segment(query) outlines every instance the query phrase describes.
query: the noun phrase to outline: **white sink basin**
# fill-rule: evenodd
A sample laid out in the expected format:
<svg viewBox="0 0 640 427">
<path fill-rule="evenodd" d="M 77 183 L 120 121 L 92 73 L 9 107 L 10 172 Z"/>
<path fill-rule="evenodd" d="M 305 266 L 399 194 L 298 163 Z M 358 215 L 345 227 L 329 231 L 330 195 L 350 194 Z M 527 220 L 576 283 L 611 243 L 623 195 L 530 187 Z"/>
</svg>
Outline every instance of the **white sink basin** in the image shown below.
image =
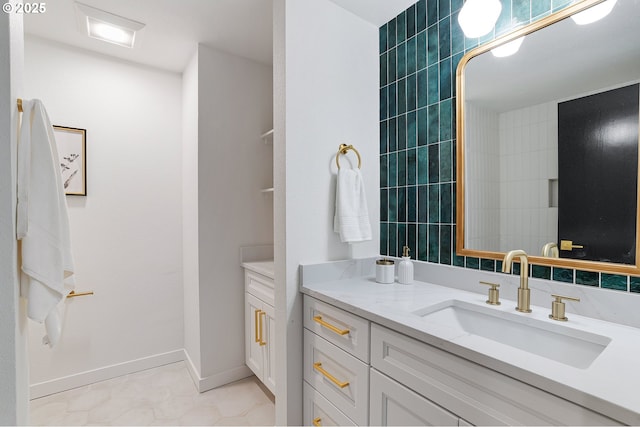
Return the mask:
<svg viewBox="0 0 640 427">
<path fill-rule="evenodd" d="M 495 343 L 499 343 L 559 362 L 576 368 L 585 369 L 598 357 L 611 341 L 608 337 L 571 328 L 558 322 L 536 319 L 518 313 L 501 311 L 493 307 L 479 305 L 458 300 L 449 300 L 412 312 L 428 322 L 445 326 L 458 330 L 460 334 L 472 335 Z"/>
</svg>

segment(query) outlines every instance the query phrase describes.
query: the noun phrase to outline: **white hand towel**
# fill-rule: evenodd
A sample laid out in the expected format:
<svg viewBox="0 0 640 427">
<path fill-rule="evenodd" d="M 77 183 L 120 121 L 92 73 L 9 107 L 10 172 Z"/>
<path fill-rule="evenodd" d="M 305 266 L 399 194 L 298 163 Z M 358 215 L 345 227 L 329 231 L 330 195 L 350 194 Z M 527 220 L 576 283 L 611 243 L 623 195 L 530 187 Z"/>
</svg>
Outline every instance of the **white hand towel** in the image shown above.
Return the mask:
<svg viewBox="0 0 640 427">
<path fill-rule="evenodd" d="M 53 347 L 60 337 L 60 322 L 56 306 L 62 301 L 73 287 L 71 283 L 65 283 L 65 279 L 72 275 L 74 270 L 70 246 L 70 233 L 67 209 L 53 129 L 45 109 L 40 100 L 23 101 L 22 125 L 18 149 L 18 179 L 17 236 L 21 241 L 21 292 L 23 297 L 27 298 L 27 316 L 38 322 L 45 322 L 48 338 L 48 344 Z"/>
<path fill-rule="evenodd" d="M 364 184 L 360 170 L 355 169 L 342 168 L 338 170 L 336 190 L 336 203 L 334 221 L 334 231 L 340 234 L 341 241 L 350 243 L 371 240 L 372 236 L 369 218 Z"/>
</svg>

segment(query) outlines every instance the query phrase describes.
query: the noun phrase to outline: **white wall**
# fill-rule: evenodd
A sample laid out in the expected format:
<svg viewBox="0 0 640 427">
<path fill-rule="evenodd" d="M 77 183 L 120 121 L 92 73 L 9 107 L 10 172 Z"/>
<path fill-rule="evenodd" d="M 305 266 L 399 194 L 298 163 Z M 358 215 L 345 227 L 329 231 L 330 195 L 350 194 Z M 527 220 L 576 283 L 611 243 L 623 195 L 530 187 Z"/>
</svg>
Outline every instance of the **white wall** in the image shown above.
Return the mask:
<svg viewBox="0 0 640 427">
<path fill-rule="evenodd" d="M 244 363 L 244 278 L 240 263 L 240 247 L 273 242 L 273 200 L 271 194 L 264 194 L 259 191 L 272 185 L 272 146 L 264 144 L 259 136 L 273 127 L 272 70 L 269 66 L 199 45 L 197 55 L 197 124 L 197 147 L 190 147 L 185 171 L 193 181 L 193 170 L 197 170 L 197 201 L 190 200 L 188 209 L 197 208 L 197 248 L 185 248 L 185 252 L 197 254 L 197 288 L 189 280 L 189 292 L 198 292 L 199 328 L 199 356 L 191 356 L 191 349 L 187 350 L 193 364 L 191 369 L 200 390 L 206 390 L 248 376 L 251 372 Z M 193 188 L 185 188 L 185 200 L 192 197 Z M 193 127 L 194 121 L 191 117 L 184 127 Z M 193 144 L 193 135 L 184 143 Z M 192 80 L 190 67 L 186 74 Z M 193 244 L 193 233 L 187 238 Z M 197 149 L 197 159 L 191 152 Z M 193 81 L 188 89 L 193 92 Z M 190 221 L 196 221 L 189 212 Z"/>
<path fill-rule="evenodd" d="M 199 374 L 201 369 L 200 346 L 199 276 L 198 241 L 198 106 L 198 57 L 197 50 L 183 73 L 182 79 L 183 85 L 182 89 L 183 103 L 182 131 L 183 135 L 182 168 L 183 249 L 184 322 L 184 348 L 190 364 Z"/>
<path fill-rule="evenodd" d="M 274 20 L 275 172 L 275 230 L 277 353 L 276 424 L 302 424 L 302 316 L 298 272 L 298 264 L 356 257 L 373 256 L 379 253 L 379 219 L 378 28 L 327 0 L 291 1 L 278 0 L 274 7 Z M 362 155 L 362 171 L 366 186 L 373 237 L 371 241 L 350 246 L 340 242 L 338 235 L 333 232 L 333 222 L 335 191 L 335 157 L 339 144 L 345 142 L 353 144 Z M 340 164 L 347 168 L 346 158 Z"/>
<path fill-rule="evenodd" d="M 42 99 L 54 124 L 87 129 L 87 197 L 67 196 L 76 269 L 76 291 L 94 290 L 96 295 L 66 301 L 66 324 L 61 343 L 51 350 L 41 345 L 42 328 L 33 322 L 30 335 L 31 381 L 43 393 L 112 375 L 182 359 L 183 335 L 181 155 L 181 76 L 84 51 L 36 38 L 27 38 L 25 53 L 25 97 Z"/>
<path fill-rule="evenodd" d="M 0 421 L 0 425 L 13 425 L 28 424 L 28 380 L 26 342 L 26 311 L 23 301 L 19 301 L 17 261 L 17 245 L 15 237 L 16 175 L 16 155 L 18 120 L 19 115 L 16 106 L 16 100 L 23 93 L 23 15 L 3 13 L 0 17 L 0 93 L 1 97 L 0 110 L 0 343 Z"/>
</svg>

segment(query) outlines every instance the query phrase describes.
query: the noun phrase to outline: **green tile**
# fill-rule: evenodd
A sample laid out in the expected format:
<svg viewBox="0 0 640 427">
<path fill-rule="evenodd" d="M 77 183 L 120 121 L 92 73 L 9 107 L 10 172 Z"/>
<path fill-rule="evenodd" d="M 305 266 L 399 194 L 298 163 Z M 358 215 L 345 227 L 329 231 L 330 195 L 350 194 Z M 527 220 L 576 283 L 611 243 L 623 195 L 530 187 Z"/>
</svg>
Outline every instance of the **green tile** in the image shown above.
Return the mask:
<svg viewBox="0 0 640 427">
<path fill-rule="evenodd" d="M 531 2 L 531 18 L 535 18 L 548 15 L 551 11 L 551 0 L 536 0 Z"/>
<path fill-rule="evenodd" d="M 427 145 L 428 141 L 428 112 L 427 108 L 422 108 L 417 110 L 417 135 L 418 145 L 421 146 Z"/>
<path fill-rule="evenodd" d="M 433 144 L 439 142 L 439 104 L 435 104 L 428 107 L 428 144 Z"/>
<path fill-rule="evenodd" d="M 406 40 L 407 33 L 406 30 L 406 11 L 404 11 L 398 15 L 396 19 L 396 25 L 397 43 L 400 43 Z"/>
<path fill-rule="evenodd" d="M 397 186 L 397 168 L 398 170 L 397 161 L 397 153 L 393 152 L 388 155 L 388 186 L 393 187 Z"/>
<path fill-rule="evenodd" d="M 418 239 L 417 246 L 418 260 L 427 261 L 428 243 L 427 230 L 428 228 L 426 224 L 418 224 Z"/>
<path fill-rule="evenodd" d="M 387 121 L 388 127 L 388 152 L 392 152 L 397 150 L 397 118 L 392 118 Z"/>
<path fill-rule="evenodd" d="M 512 22 L 516 24 L 527 24 L 530 22 L 531 8 L 531 0 L 512 0 Z"/>
<path fill-rule="evenodd" d="M 416 259 L 417 254 L 416 250 L 417 246 L 417 224 L 407 224 L 407 245 L 410 249 L 410 258 Z"/>
<path fill-rule="evenodd" d="M 384 222 L 388 221 L 388 200 L 389 190 L 387 189 L 381 189 L 380 192 L 380 221 Z"/>
<path fill-rule="evenodd" d="M 406 159 L 407 161 L 407 156 L 406 151 L 400 151 L 396 154 L 398 155 L 397 160 L 397 183 L 399 187 L 407 185 L 406 173 L 407 169 Z"/>
<path fill-rule="evenodd" d="M 453 180 L 452 171 L 452 163 L 453 159 L 452 154 L 452 141 L 447 141 L 440 144 L 440 151 L 439 178 L 440 182 L 448 182 Z"/>
<path fill-rule="evenodd" d="M 429 184 L 428 187 L 428 223 L 433 224 L 439 223 L 440 219 L 439 216 L 440 210 L 439 201 L 440 197 L 439 184 Z"/>
<path fill-rule="evenodd" d="M 459 52 L 461 53 L 457 53 L 452 56 L 452 72 L 454 76 L 457 72 L 457 69 L 460 61 L 464 55 L 464 52 Z M 456 85 L 452 83 L 452 97 L 456 97 Z M 455 112 L 455 108 L 452 108 L 452 116 L 453 116 Z M 452 135 L 455 135 L 455 127 L 453 131 L 452 130 Z M 453 120 L 452 124 L 454 125 L 455 124 L 455 120 Z"/>
<path fill-rule="evenodd" d="M 412 36 L 406 43 L 406 74 L 409 75 L 415 73 L 417 69 L 417 38 Z"/>
<path fill-rule="evenodd" d="M 630 291 L 636 293 L 640 293 L 640 277 L 635 276 L 631 276 L 633 277 L 630 277 Z"/>
<path fill-rule="evenodd" d="M 439 229 L 438 225 L 428 225 L 428 261 L 436 263 L 440 262 L 439 261 L 440 248 L 439 233 Z"/>
<path fill-rule="evenodd" d="M 396 48 L 391 48 L 387 53 L 387 58 L 388 62 L 387 67 L 387 76 L 388 74 L 387 83 L 394 83 L 397 79 L 397 53 Z"/>
<path fill-rule="evenodd" d="M 491 272 L 495 271 L 495 261 L 491 259 L 481 259 L 480 262 L 480 270 L 485 271 L 491 271 Z"/>
<path fill-rule="evenodd" d="M 411 111 L 413 112 L 408 113 L 406 117 L 407 121 L 407 129 L 406 134 L 407 144 L 407 148 L 415 148 L 417 145 L 417 132 L 416 115 L 417 115 L 416 111 Z"/>
<path fill-rule="evenodd" d="M 451 0 L 451 13 L 459 11 L 463 6 L 464 0 Z M 457 23 L 457 19 L 456 17 L 456 21 Z"/>
<path fill-rule="evenodd" d="M 427 65 L 427 31 L 421 31 L 416 37 L 416 66 L 417 70 L 425 69 Z"/>
<path fill-rule="evenodd" d="M 398 208 L 397 217 L 397 222 L 407 222 L 407 217 L 406 210 L 407 200 L 406 191 L 407 187 L 398 187 L 397 200 L 397 210 Z"/>
<path fill-rule="evenodd" d="M 382 223 L 381 221 L 380 226 L 380 254 L 383 255 L 388 255 L 388 224 L 386 223 Z"/>
<path fill-rule="evenodd" d="M 601 287 L 603 288 L 617 290 L 627 291 L 627 286 L 628 276 L 619 275 L 615 274 L 602 273 L 601 278 Z"/>
<path fill-rule="evenodd" d="M 433 184 L 440 182 L 439 177 L 439 144 L 428 145 L 428 164 L 429 172 L 428 170 L 429 179 L 429 183 Z"/>
<path fill-rule="evenodd" d="M 416 108 L 417 99 L 418 97 L 416 80 L 416 76 L 417 75 L 413 74 L 407 77 L 407 111 L 414 111 Z"/>
<path fill-rule="evenodd" d="M 388 123 L 386 120 L 380 122 L 379 148 L 380 154 L 384 154 L 388 152 Z"/>
<path fill-rule="evenodd" d="M 397 54 L 396 64 L 397 68 L 397 78 L 400 79 L 406 77 L 407 73 L 407 60 L 406 56 L 407 54 L 406 43 L 404 42 L 397 46 L 396 50 Z"/>
<path fill-rule="evenodd" d="M 451 98 L 452 91 L 451 62 L 451 58 L 448 58 L 441 61 L 439 65 L 439 72 L 440 94 L 440 101 Z"/>
<path fill-rule="evenodd" d="M 407 145 L 406 126 L 407 115 L 401 115 L 397 117 L 397 149 L 402 150 L 406 149 Z M 398 185 L 403 185 L 402 183 Z"/>
<path fill-rule="evenodd" d="M 418 176 L 418 184 L 428 184 L 428 149 L 425 145 L 417 149 L 417 160 L 418 166 L 417 170 Z"/>
<path fill-rule="evenodd" d="M 452 183 L 446 183 L 444 184 L 440 184 L 440 222 L 444 224 L 450 224 L 453 222 L 452 213 Z"/>
<path fill-rule="evenodd" d="M 387 43 L 388 49 L 395 47 L 396 43 L 396 19 L 394 18 L 387 23 Z"/>
<path fill-rule="evenodd" d="M 397 256 L 401 256 L 402 254 L 402 249 L 407 243 L 407 224 L 403 224 L 399 223 L 397 226 Z"/>
<path fill-rule="evenodd" d="M 397 83 L 391 83 L 388 87 L 388 116 L 391 118 L 397 115 Z"/>
<path fill-rule="evenodd" d="M 388 222 L 397 222 L 397 188 L 389 188 L 388 193 Z"/>
<path fill-rule="evenodd" d="M 431 0 L 427 0 L 427 26 L 430 26 L 438 22 L 438 5 L 437 1 Z"/>
<path fill-rule="evenodd" d="M 576 284 L 592 286 L 598 287 L 600 281 L 598 272 L 585 271 L 581 270 L 576 270 L 576 277 L 575 282 Z"/>
<path fill-rule="evenodd" d="M 439 262 L 442 264 L 451 265 L 452 261 L 452 244 L 451 237 L 452 231 L 450 225 L 440 225 L 440 257 Z"/>
<path fill-rule="evenodd" d="M 553 0 L 552 3 L 552 8 L 553 12 L 559 11 L 559 10 L 563 9 L 568 6 L 572 3 L 572 0 Z"/>
<path fill-rule="evenodd" d="M 420 108 L 426 107 L 428 102 L 428 86 L 427 73 L 427 69 L 422 69 L 417 74 L 417 107 Z"/>
<path fill-rule="evenodd" d="M 458 18 L 459 10 L 452 16 L 452 23 L 450 31 L 451 31 L 451 54 L 464 53 L 464 40 L 465 36 L 461 28 L 458 24 Z"/>
<path fill-rule="evenodd" d="M 380 157 L 380 187 L 385 189 L 388 185 L 388 155 L 383 155 L 381 156 Z"/>
<path fill-rule="evenodd" d="M 502 2 L 502 9 L 499 17 L 496 23 L 495 27 L 495 31 L 496 35 L 505 33 L 509 31 L 513 26 L 511 18 L 511 13 L 512 9 L 510 0 L 506 2 Z"/>
<path fill-rule="evenodd" d="M 438 25 L 432 25 L 427 28 L 427 64 L 430 65 L 437 64 L 439 57 L 439 46 Z"/>
<path fill-rule="evenodd" d="M 380 70 L 380 77 L 379 75 L 380 83 L 380 87 L 386 86 L 388 81 L 387 78 L 387 61 L 388 63 L 387 55 L 388 54 L 384 53 L 380 56 L 379 64 Z"/>
<path fill-rule="evenodd" d="M 425 185 L 419 185 L 418 188 L 418 196 L 417 194 L 418 200 L 417 202 L 418 206 L 418 222 L 423 223 L 427 223 L 428 217 L 428 187 Z"/>
<path fill-rule="evenodd" d="M 388 256 L 398 256 L 397 249 L 397 223 L 389 223 L 387 237 L 388 235 Z"/>
<path fill-rule="evenodd" d="M 406 35 L 407 39 L 413 37 L 416 33 L 416 6 L 412 5 L 407 9 L 406 14 Z"/>
<path fill-rule="evenodd" d="M 384 120 L 388 118 L 388 87 L 384 87 L 380 89 L 379 102 L 379 118 L 380 120 Z"/>
<path fill-rule="evenodd" d="M 427 10 L 426 0 L 419 0 L 416 6 L 416 29 L 418 33 L 426 29 L 427 24 L 426 19 Z"/>
<path fill-rule="evenodd" d="M 503 261 L 501 260 L 496 260 L 496 272 L 500 272 L 502 271 L 502 267 Z"/>
<path fill-rule="evenodd" d="M 568 283 L 573 283 L 574 279 L 574 270 L 572 269 L 556 267 L 553 267 L 552 272 L 552 279 L 556 281 Z"/>
<path fill-rule="evenodd" d="M 387 49 L 387 24 L 385 24 L 379 28 L 379 52 L 382 53 L 386 51 Z"/>
<path fill-rule="evenodd" d="M 407 185 L 411 186 L 417 184 L 417 151 L 414 147 L 407 150 Z"/>
<path fill-rule="evenodd" d="M 475 269 L 478 270 L 479 268 L 479 259 L 474 257 L 466 257 L 466 267 L 471 269 Z"/>
<path fill-rule="evenodd" d="M 439 68 L 437 64 L 428 67 L 427 80 L 428 89 L 427 100 L 427 104 L 431 105 L 438 102 L 440 100 L 439 95 Z"/>
<path fill-rule="evenodd" d="M 439 0 L 438 9 L 438 19 L 442 19 L 446 17 L 450 14 L 451 10 L 450 0 Z"/>
<path fill-rule="evenodd" d="M 406 80 L 407 79 L 403 78 L 397 81 L 397 114 L 401 115 L 407 112 L 407 99 L 406 84 Z"/>
<path fill-rule="evenodd" d="M 545 266 L 536 265 L 532 265 L 532 277 L 534 278 L 550 280 L 551 278 L 551 267 Z"/>
<path fill-rule="evenodd" d="M 451 53 L 451 39 L 450 18 L 446 17 L 439 21 L 438 25 L 439 41 L 439 59 L 441 60 L 450 57 Z"/>
<path fill-rule="evenodd" d="M 443 141 L 451 140 L 453 138 L 452 131 L 452 102 L 451 98 L 441 102 L 440 105 L 440 140 Z"/>
<path fill-rule="evenodd" d="M 407 205 L 407 222 L 411 223 L 415 223 L 417 220 L 417 188 L 414 184 L 413 186 L 408 186 L 406 191 Z"/>
</svg>

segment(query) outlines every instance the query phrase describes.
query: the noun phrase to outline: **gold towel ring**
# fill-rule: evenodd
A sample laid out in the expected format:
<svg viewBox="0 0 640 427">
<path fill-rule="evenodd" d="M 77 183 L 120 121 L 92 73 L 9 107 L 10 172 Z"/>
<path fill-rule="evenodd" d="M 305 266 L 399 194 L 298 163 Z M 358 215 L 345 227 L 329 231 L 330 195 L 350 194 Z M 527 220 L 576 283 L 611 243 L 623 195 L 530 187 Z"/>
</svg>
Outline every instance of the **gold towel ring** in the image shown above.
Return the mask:
<svg viewBox="0 0 640 427">
<path fill-rule="evenodd" d="M 340 169 L 339 158 L 340 154 L 346 155 L 348 151 L 349 150 L 350 150 L 354 151 L 357 156 L 358 160 L 358 169 L 362 168 L 361 167 L 361 158 L 360 153 L 352 146 L 354 145 L 341 144 L 338 151 L 336 155 L 336 164 L 338 169 Z"/>
</svg>

